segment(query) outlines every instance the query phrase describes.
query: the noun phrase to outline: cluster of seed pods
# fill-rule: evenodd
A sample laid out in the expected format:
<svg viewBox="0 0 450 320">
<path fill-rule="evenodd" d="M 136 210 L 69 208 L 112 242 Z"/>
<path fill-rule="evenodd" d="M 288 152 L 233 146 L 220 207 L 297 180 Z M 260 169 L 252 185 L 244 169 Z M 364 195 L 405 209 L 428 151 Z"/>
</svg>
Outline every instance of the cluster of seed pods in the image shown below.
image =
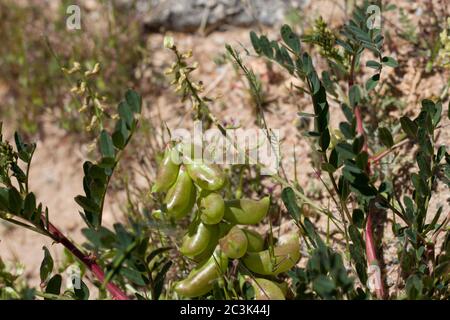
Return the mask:
<svg viewBox="0 0 450 320">
<path fill-rule="evenodd" d="M 221 191 L 227 183 L 227 177 L 225 173 L 218 165 L 192 161 L 178 164 L 172 160 L 176 159 L 178 150 L 174 148 L 167 148 L 158 170 L 157 176 L 152 191 L 164 193 L 163 210 L 168 217 L 177 220 L 184 218 L 196 208 L 195 215 L 189 227 L 180 244 L 180 253 L 199 264 L 186 278 L 176 283 L 174 289 L 180 296 L 191 298 L 202 296 L 212 290 L 215 282 L 219 281 L 227 269 L 231 259 L 239 259 L 253 275 L 249 278 L 255 292 L 255 299 L 284 299 L 285 295 L 280 285 L 261 276 L 273 276 L 289 270 L 297 263 L 300 257 L 299 239 L 296 235 L 286 242 L 270 249 L 264 247 L 266 243 L 260 234 L 245 227 L 260 223 L 268 213 L 271 199 L 267 197 L 257 200 L 247 198 L 227 200 L 223 198 Z"/>
</svg>

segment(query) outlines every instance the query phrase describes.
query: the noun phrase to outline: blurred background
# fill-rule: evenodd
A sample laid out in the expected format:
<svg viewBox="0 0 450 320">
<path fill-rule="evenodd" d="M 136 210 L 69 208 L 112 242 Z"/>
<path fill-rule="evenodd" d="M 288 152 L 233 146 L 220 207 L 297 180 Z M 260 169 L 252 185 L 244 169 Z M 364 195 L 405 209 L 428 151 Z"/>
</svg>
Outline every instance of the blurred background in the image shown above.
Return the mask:
<svg viewBox="0 0 450 320">
<path fill-rule="evenodd" d="M 164 71 L 176 60 L 173 53 L 163 47 L 164 35 L 171 35 L 180 51 L 193 51 L 191 61 L 199 64 L 193 76 L 204 84 L 204 95 L 211 99 L 210 108 L 224 123 L 238 124 L 246 128 L 255 126 L 256 104 L 245 78 L 226 53 L 225 44 L 229 44 L 239 52 L 243 60 L 255 73 L 269 127 L 282 129 L 283 168 L 291 177 L 295 177 L 310 196 L 321 200 L 323 192 L 311 166 L 305 164 L 315 163 L 309 141 L 300 134 L 309 124 L 297 116 L 298 112 L 310 112 L 312 108 L 309 98 L 293 88 L 291 79 L 276 66 L 256 57 L 249 40 L 249 30 L 256 30 L 277 39 L 281 24 L 287 23 L 312 43 L 333 40 L 358 1 L 344 0 L 122 0 L 110 1 L 0 0 L 0 116 L 5 137 L 10 140 L 16 130 L 38 146 L 31 171 L 31 187 L 39 200 L 48 206 L 52 221 L 73 239 L 82 243 L 80 209 L 72 199 L 82 192 L 82 163 L 87 159 L 95 159 L 95 138 L 100 127 L 114 116 L 114 110 L 127 88 L 133 88 L 143 96 L 144 106 L 141 126 L 115 177 L 107 201 L 105 220 L 107 226 L 152 207 L 152 202 L 147 195 L 155 174 L 156 160 L 167 140 L 166 126 L 171 129 L 192 126 L 191 105 L 176 93 Z M 417 114 L 421 98 L 448 99 L 450 47 L 442 35 L 449 27 L 450 5 L 448 0 L 383 1 L 382 22 L 386 38 L 384 50 L 398 60 L 400 67 L 383 71 L 384 83 L 372 105 L 367 107 L 375 131 L 379 123 L 398 130 L 396 120 L 400 114 Z M 63 265 L 65 257 L 60 248 L 38 235 L 12 226 L 0 221 L 0 258 L 5 261 L 23 263 L 23 273 L 34 286 L 39 283 L 39 266 L 43 256 L 42 245 L 50 246 L 56 260 Z M 66 10 L 74 4 L 80 8 L 80 29 L 69 29 L 67 23 L 74 13 Z M 326 67 L 324 52 L 316 51 L 313 58 L 320 71 Z M 396 160 L 395 173 L 402 174 L 404 159 Z M 279 189 L 267 184 L 262 192 L 279 194 Z M 450 135 L 447 129 L 438 139 L 448 144 Z M 450 196 L 447 189 L 439 200 L 446 202 Z M 342 115 L 336 115 L 332 121 L 337 125 Z M 332 113 L 338 110 L 338 106 L 332 105 Z"/>
</svg>

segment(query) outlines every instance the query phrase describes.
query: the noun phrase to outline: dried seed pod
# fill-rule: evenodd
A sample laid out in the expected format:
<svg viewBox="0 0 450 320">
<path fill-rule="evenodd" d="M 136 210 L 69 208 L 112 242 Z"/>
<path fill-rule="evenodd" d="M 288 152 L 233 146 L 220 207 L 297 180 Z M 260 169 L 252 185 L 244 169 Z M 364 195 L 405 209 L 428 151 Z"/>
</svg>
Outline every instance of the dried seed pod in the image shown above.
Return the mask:
<svg viewBox="0 0 450 320">
<path fill-rule="evenodd" d="M 250 271 L 263 275 L 276 275 L 289 270 L 296 265 L 301 256 L 298 236 L 294 235 L 286 243 L 274 247 L 272 258 L 271 255 L 270 250 L 266 250 L 254 253 L 247 253 L 242 259 L 243 262 Z"/>
<path fill-rule="evenodd" d="M 192 270 L 186 279 L 178 282 L 175 286 L 175 291 L 182 296 L 190 298 L 202 296 L 212 290 L 214 283 L 219 280 L 222 274 L 226 271 L 228 264 L 228 258 L 220 250 L 216 250 L 209 260 L 202 265 Z"/>
<path fill-rule="evenodd" d="M 244 232 L 238 227 L 234 226 L 228 233 L 226 236 L 219 240 L 220 247 L 224 254 L 230 258 L 234 259 L 238 259 L 245 255 L 246 251 L 247 253 L 248 242 L 247 238 Z"/>
<path fill-rule="evenodd" d="M 179 219 L 184 217 L 191 211 L 196 199 L 196 189 L 191 179 L 185 170 L 180 169 L 177 179 L 175 183 L 168 191 L 164 201 L 166 205 L 167 211 L 169 215 L 175 219 Z"/>
<path fill-rule="evenodd" d="M 233 200 L 229 200 L 225 202 L 225 210 L 224 219 L 232 223 L 237 224 L 249 225 L 253 224 L 257 224 L 262 221 L 267 214 L 269 209 L 270 203 L 270 197 L 266 197 L 260 200 L 245 199 Z"/>
</svg>

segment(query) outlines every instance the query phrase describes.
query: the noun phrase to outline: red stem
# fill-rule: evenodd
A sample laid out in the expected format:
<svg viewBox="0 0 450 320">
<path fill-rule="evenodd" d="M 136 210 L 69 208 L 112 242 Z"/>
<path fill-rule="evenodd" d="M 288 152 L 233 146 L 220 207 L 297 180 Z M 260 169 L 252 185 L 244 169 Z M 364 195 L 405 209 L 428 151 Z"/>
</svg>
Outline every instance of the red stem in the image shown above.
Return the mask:
<svg viewBox="0 0 450 320">
<path fill-rule="evenodd" d="M 381 159 L 387 155 L 395 149 L 408 142 L 408 138 L 404 140 L 399 142 L 395 145 L 381 153 L 375 156 L 373 156 L 369 158 L 369 162 L 372 164 L 374 164 L 378 163 Z"/>
<path fill-rule="evenodd" d="M 366 250 L 366 254 L 368 262 L 368 266 L 373 265 L 379 265 L 377 259 L 373 231 L 372 221 L 373 217 L 372 211 L 372 207 L 370 207 L 365 228 Z M 354 112 L 356 120 L 356 132 L 364 137 L 364 142 L 362 150 L 368 152 L 367 138 L 366 137 L 363 125 L 363 120 L 360 106 L 354 106 Z M 378 284 L 375 290 L 376 294 L 379 299 L 383 299 L 385 296 L 384 287 L 382 282 L 380 273 L 376 273 L 375 276 L 377 277 L 376 282 Z M 349 90 L 354 83 L 355 57 L 353 57 L 351 64 L 351 68 L 348 83 Z M 371 168 L 371 160 L 368 160 L 367 171 L 370 176 Z"/>
<path fill-rule="evenodd" d="M 373 261 L 377 261 L 375 247 L 373 238 L 372 227 L 372 213 L 370 209 L 369 212 L 367 222 L 365 229 L 366 233 L 366 248 L 367 258 L 370 265 Z"/>
<path fill-rule="evenodd" d="M 372 208 L 370 206 L 365 229 L 366 247 L 366 254 L 368 262 L 368 266 L 373 265 L 379 265 L 376 254 L 375 242 L 374 241 L 372 221 L 373 217 Z M 363 136 L 364 140 L 363 151 L 368 152 L 367 140 L 365 136 L 362 117 L 361 110 L 359 106 L 355 106 L 354 112 L 357 124 L 357 132 Z M 375 289 L 377 297 L 382 300 L 385 297 L 384 286 L 381 279 L 381 273 L 375 273 L 376 281 L 375 281 L 377 285 Z M 369 176 L 371 171 L 371 162 L 369 161 L 367 165 L 367 169 Z"/>
<path fill-rule="evenodd" d="M 82 252 L 63 234 L 53 225 L 50 222 L 48 225 L 48 230 L 53 237 L 55 241 L 61 244 L 65 247 L 75 256 L 82 262 L 86 265 L 86 266 L 94 275 L 99 281 L 103 283 L 106 276 L 100 266 L 96 263 L 94 259 L 86 255 Z M 129 300 L 128 296 L 118 287 L 112 283 L 107 283 L 106 287 L 112 296 L 114 300 Z"/>
<path fill-rule="evenodd" d="M 372 223 L 373 217 L 372 208 L 370 208 L 367 219 L 365 230 L 366 253 L 368 262 L 368 266 L 375 265 L 379 267 L 379 263 L 377 259 L 374 239 L 373 236 L 373 228 Z M 380 269 L 375 271 L 374 277 L 376 277 L 375 282 L 375 291 L 378 299 L 383 299 L 386 297 L 385 293 L 385 289 L 382 280 Z"/>
<path fill-rule="evenodd" d="M 365 137 L 365 134 L 363 126 L 363 122 L 361 112 L 361 110 L 359 106 L 355 106 L 355 107 L 354 111 L 356 120 L 357 128 L 356 127 L 357 133 L 358 133 Z M 366 139 L 364 139 L 364 143 L 363 150 L 366 151 L 367 151 L 367 146 Z"/>
</svg>

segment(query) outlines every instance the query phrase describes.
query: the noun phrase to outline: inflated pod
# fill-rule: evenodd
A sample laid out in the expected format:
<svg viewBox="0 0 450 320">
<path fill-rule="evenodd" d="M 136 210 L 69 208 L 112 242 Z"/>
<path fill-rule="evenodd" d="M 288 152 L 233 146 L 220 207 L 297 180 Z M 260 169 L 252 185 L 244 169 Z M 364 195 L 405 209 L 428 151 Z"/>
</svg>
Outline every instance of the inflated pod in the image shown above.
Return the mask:
<svg viewBox="0 0 450 320">
<path fill-rule="evenodd" d="M 242 259 L 245 266 L 252 272 L 263 275 L 276 275 L 289 270 L 296 265 L 301 256 L 298 236 L 295 235 L 286 243 L 274 247 L 272 258 L 270 251 L 266 250 L 259 252 L 247 253 Z"/>
<path fill-rule="evenodd" d="M 158 169 L 157 176 L 154 184 L 152 188 L 152 192 L 167 192 L 172 185 L 176 182 L 178 174 L 180 169 L 180 165 L 173 162 L 173 158 L 172 155 L 177 151 L 174 149 L 166 149 L 163 159 Z"/>
<path fill-rule="evenodd" d="M 217 193 L 213 192 L 207 193 L 209 192 L 203 192 L 200 196 L 199 206 L 200 216 L 203 223 L 208 224 L 218 224 L 223 218 L 225 210 L 225 203 L 221 195 Z"/>
<path fill-rule="evenodd" d="M 228 233 L 228 234 L 219 241 L 220 247 L 226 256 L 233 259 L 238 259 L 245 255 L 246 251 L 247 253 L 248 242 L 247 238 L 244 232 L 238 227 L 234 226 Z"/>
<path fill-rule="evenodd" d="M 248 242 L 247 252 L 259 252 L 263 250 L 264 248 L 264 240 L 262 236 L 258 233 L 255 231 L 247 229 L 242 229 L 247 238 Z"/>
<path fill-rule="evenodd" d="M 211 291 L 215 282 L 219 280 L 222 274 L 226 271 L 228 264 L 228 258 L 220 250 L 216 250 L 209 260 L 199 267 L 193 269 L 186 279 L 178 282 L 175 286 L 175 291 L 182 296 L 192 298 L 201 296 Z"/>
<path fill-rule="evenodd" d="M 192 179 L 201 189 L 211 191 L 216 191 L 222 188 L 225 184 L 226 180 L 226 176 L 219 166 L 216 164 L 209 164 L 197 162 L 193 162 L 186 165 L 186 169 L 188 173 Z"/>
<path fill-rule="evenodd" d="M 288 293 L 289 289 L 289 287 L 288 283 L 284 282 L 274 282 L 280 289 L 285 297 Z"/>
<path fill-rule="evenodd" d="M 269 280 L 262 278 L 256 278 L 251 280 L 252 286 L 255 292 L 255 300 L 285 300 L 285 295 L 282 290 L 278 284 Z"/>
<path fill-rule="evenodd" d="M 269 209 L 270 203 L 270 197 L 265 197 L 261 200 L 245 199 L 233 200 L 229 200 L 225 202 L 225 210 L 224 219 L 232 223 L 237 224 L 249 225 L 256 224 L 262 221 L 267 214 Z"/>
<path fill-rule="evenodd" d="M 219 243 L 219 239 L 220 239 L 226 235 L 232 227 L 232 225 L 225 223 L 221 223 L 217 225 L 217 232 L 213 233 L 210 239 L 210 241 L 206 249 L 200 254 L 194 257 L 193 260 L 200 263 L 205 261 L 209 259 L 214 252 Z"/>
<path fill-rule="evenodd" d="M 194 258 L 204 252 L 207 248 L 211 241 L 218 232 L 218 225 L 206 225 L 200 222 L 192 232 L 188 232 L 183 238 L 182 244 L 180 250 L 182 254 L 190 258 Z"/>
<path fill-rule="evenodd" d="M 180 169 L 177 179 L 175 183 L 168 191 L 165 198 L 164 202 L 166 205 L 167 211 L 170 216 L 176 219 L 184 218 L 190 211 L 195 203 L 196 193 L 196 189 L 194 185 L 192 180 L 185 170 Z"/>
</svg>

